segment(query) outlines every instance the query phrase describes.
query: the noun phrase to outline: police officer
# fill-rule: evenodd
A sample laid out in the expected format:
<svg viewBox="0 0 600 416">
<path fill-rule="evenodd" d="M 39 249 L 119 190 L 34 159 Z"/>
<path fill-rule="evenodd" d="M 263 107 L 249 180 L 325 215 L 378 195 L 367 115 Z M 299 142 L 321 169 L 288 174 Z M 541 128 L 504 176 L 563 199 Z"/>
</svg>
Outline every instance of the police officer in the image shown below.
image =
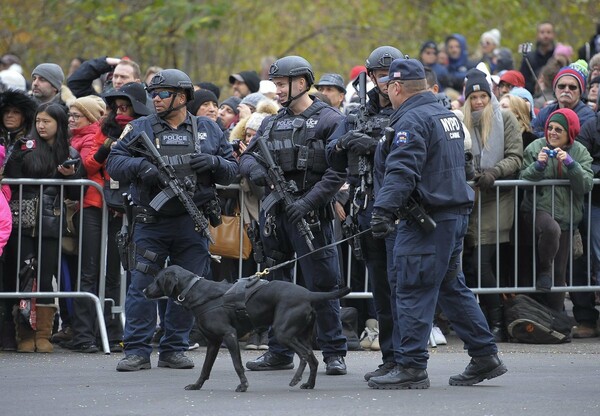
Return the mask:
<svg viewBox="0 0 600 416">
<path fill-rule="evenodd" d="M 352 218 L 357 219 L 360 231 L 369 229 L 374 199 L 375 176 L 373 171 L 375 150 L 394 110 L 387 94 L 387 84 L 379 82 L 379 78 L 386 76 L 392 60 L 404 57 L 401 51 L 391 46 L 381 46 L 372 51 L 365 63 L 367 74 L 375 86 L 366 93 L 368 100 L 364 109 L 358 108 L 349 114 L 345 124 L 336 131 L 327 146 L 328 159 L 336 170 L 348 170 L 347 181 L 351 184 L 350 193 L 353 197 L 350 214 Z M 394 345 L 399 343 L 399 338 L 392 340 L 393 328 L 393 309 L 396 303 L 391 298 L 390 286 L 395 287 L 394 283 L 388 281 L 387 265 L 388 253 L 390 258 L 394 239 L 393 233 L 385 239 L 375 239 L 369 231 L 364 234 L 361 243 L 361 251 L 367 266 L 379 328 L 379 338 L 383 362 L 376 371 L 369 372 L 364 376 L 367 381 L 372 377 L 383 375 L 395 368 Z M 400 336 L 396 330 L 395 337 Z"/>
<path fill-rule="evenodd" d="M 151 340 L 157 321 L 156 302 L 145 299 L 142 290 L 153 281 L 153 276 L 164 264 L 166 259 L 199 275 L 206 275 L 209 265 L 208 239 L 200 232 L 195 231 L 195 223 L 176 197 L 172 198 L 157 211 L 151 209 L 149 203 L 161 190 L 158 168 L 127 145 L 143 131 L 149 136 L 164 160 L 173 166 L 177 175 L 193 195 L 193 201 L 208 217 L 215 198 L 215 183 L 229 185 L 240 171 L 230 146 L 218 125 L 206 117 L 197 117 L 187 113 L 186 102 L 192 99 L 194 90 L 190 78 L 182 71 L 175 69 L 165 69 L 154 76 L 147 88 L 152 98 L 157 113 L 139 118 L 130 123 L 109 155 L 106 168 L 113 179 L 132 182 L 130 190 L 135 213 L 133 236 L 136 264 L 130 266 L 132 276 L 125 303 L 126 321 L 124 332 L 124 357 L 117 365 L 117 371 L 134 371 L 150 368 Z M 160 341 L 158 367 L 193 368 L 194 362 L 184 354 L 188 347 L 188 336 L 194 320 L 191 314 L 169 299 L 165 313 L 164 334 Z"/>
<path fill-rule="evenodd" d="M 305 236 L 297 230 L 297 223 L 304 219 L 309 223 L 313 236 L 312 245 L 317 249 L 334 242 L 331 203 L 333 197 L 344 182 L 345 172 L 336 172 L 327 165 L 325 154 L 326 140 L 344 119 L 340 112 L 309 95 L 308 91 L 314 82 L 314 74 L 308 61 L 298 56 L 287 56 L 276 61 L 270 68 L 270 79 L 275 83 L 280 101 L 283 107 L 277 114 L 264 120 L 240 161 L 240 172 L 260 187 L 268 184 L 266 169 L 257 156 L 257 140 L 264 137 L 272 155 L 283 171 L 286 181 L 295 181 L 299 190 L 293 194 L 296 201 L 286 207 L 281 201 L 266 213 L 261 208 L 260 217 L 261 237 L 268 266 L 291 259 L 295 253 L 299 257 L 310 252 Z M 322 351 L 328 375 L 346 375 L 345 357 L 347 350 L 346 340 L 342 333 L 339 300 L 316 304 L 317 340 Z M 330 247 L 298 261 L 304 282 L 308 290 L 325 292 L 337 289 L 341 279 L 337 249 Z M 245 364 L 251 370 L 272 370 L 293 368 L 293 353 L 281 346 L 271 337 L 268 351 L 257 359 Z M 273 278 L 291 281 L 291 267 L 276 270 Z M 266 194 L 271 189 L 267 185 Z"/>
<path fill-rule="evenodd" d="M 402 335 L 396 368 L 385 375 L 369 379 L 369 387 L 380 389 L 422 389 L 430 387 L 426 369 L 428 360 L 427 345 L 437 301 L 466 347 L 472 360 L 463 373 L 450 377 L 449 385 L 472 385 L 504 374 L 507 370 L 497 355 L 497 346 L 473 294 L 466 286 L 460 266 L 460 255 L 475 194 L 466 181 L 464 165 L 464 133 L 457 117 L 439 104 L 434 94 L 427 89 L 423 65 L 415 59 L 397 59 L 392 62 L 388 75 L 379 81 L 388 83 L 388 94 L 395 110 L 389 121 L 395 132 L 377 152 L 376 165 L 385 165 L 384 180 L 375 200 L 371 224 L 374 238 L 383 237 L 397 228 L 397 235 L 394 248 L 394 264 L 396 275 L 396 322 Z M 406 208 L 413 198 L 422 212 L 407 213 Z M 418 219 L 425 219 L 427 214 L 437 225 Z M 387 152 L 387 158 L 380 157 Z"/>
</svg>

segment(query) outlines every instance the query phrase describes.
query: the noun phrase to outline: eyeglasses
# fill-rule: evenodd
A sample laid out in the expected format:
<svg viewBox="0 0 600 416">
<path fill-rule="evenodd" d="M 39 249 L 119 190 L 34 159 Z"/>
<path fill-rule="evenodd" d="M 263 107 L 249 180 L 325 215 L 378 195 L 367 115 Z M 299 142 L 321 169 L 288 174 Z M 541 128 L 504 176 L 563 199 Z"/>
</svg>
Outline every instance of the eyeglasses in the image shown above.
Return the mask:
<svg viewBox="0 0 600 416">
<path fill-rule="evenodd" d="M 497 85 L 501 88 L 510 88 L 512 89 L 513 87 L 514 86 L 504 81 L 499 81 L 501 82 Z"/>
<path fill-rule="evenodd" d="M 547 130 L 549 131 L 547 132 L 551 132 L 553 131 L 560 135 L 561 134 L 565 131 L 565 130 L 559 127 L 548 126 Z"/>
<path fill-rule="evenodd" d="M 572 91 L 574 91 L 578 89 L 578 86 L 570 84 L 558 84 L 557 87 L 558 89 L 562 90 L 567 88 Z"/>
<path fill-rule="evenodd" d="M 153 91 L 151 92 L 151 96 L 153 99 L 158 96 L 161 100 L 163 100 L 172 97 L 172 96 L 177 94 L 176 92 L 172 91 L 166 91 L 162 90 L 164 91 Z"/>
<path fill-rule="evenodd" d="M 129 108 L 133 107 L 132 106 L 127 104 L 123 104 L 119 105 L 116 105 L 115 108 L 119 111 L 123 112 L 127 112 Z"/>
<path fill-rule="evenodd" d="M 80 119 L 80 118 L 84 116 L 81 114 L 72 113 L 68 113 L 68 118 L 72 118 L 76 121 Z"/>
</svg>

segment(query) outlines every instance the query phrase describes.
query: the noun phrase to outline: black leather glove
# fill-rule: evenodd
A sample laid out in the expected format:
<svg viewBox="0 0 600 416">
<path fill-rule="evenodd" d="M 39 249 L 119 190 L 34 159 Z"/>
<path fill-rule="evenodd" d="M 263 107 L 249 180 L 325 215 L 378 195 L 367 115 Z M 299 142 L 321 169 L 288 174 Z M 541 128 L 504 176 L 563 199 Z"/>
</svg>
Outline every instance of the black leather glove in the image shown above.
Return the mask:
<svg viewBox="0 0 600 416">
<path fill-rule="evenodd" d="M 349 149 L 349 145 L 350 141 L 356 137 L 358 137 L 362 135 L 363 134 L 355 130 L 352 130 L 339 137 L 337 141 L 337 146 L 343 149 Z"/>
<path fill-rule="evenodd" d="M 480 175 L 475 178 L 475 185 L 482 191 L 486 191 L 492 188 L 493 184 L 497 178 L 497 173 L 492 169 L 483 171 Z"/>
<path fill-rule="evenodd" d="M 370 224 L 372 228 L 372 233 L 373 237 L 378 239 L 382 239 L 386 237 L 396 229 L 395 217 L 392 213 L 382 210 L 378 210 L 373 212 Z"/>
<path fill-rule="evenodd" d="M 313 210 L 312 204 L 305 200 L 301 198 L 286 207 L 286 213 L 291 224 L 295 224 L 299 222 L 307 213 Z"/>
<path fill-rule="evenodd" d="M 140 168 L 138 172 L 138 176 L 145 186 L 151 187 L 159 185 L 159 172 L 157 167 L 145 159 L 140 165 Z"/>
<path fill-rule="evenodd" d="M 215 172 L 219 166 L 220 162 L 218 157 L 210 154 L 201 153 L 199 154 L 193 154 L 190 159 L 190 165 L 193 170 L 197 173 L 211 172 Z"/>
<path fill-rule="evenodd" d="M 353 137 L 349 140 L 347 144 L 347 148 L 356 154 L 361 155 L 365 155 L 370 154 L 374 152 L 378 142 L 368 135 L 358 132 L 354 132 Z"/>
<path fill-rule="evenodd" d="M 268 186 L 268 174 L 266 168 L 261 165 L 256 164 L 251 170 L 247 178 L 253 183 L 258 186 Z"/>
</svg>

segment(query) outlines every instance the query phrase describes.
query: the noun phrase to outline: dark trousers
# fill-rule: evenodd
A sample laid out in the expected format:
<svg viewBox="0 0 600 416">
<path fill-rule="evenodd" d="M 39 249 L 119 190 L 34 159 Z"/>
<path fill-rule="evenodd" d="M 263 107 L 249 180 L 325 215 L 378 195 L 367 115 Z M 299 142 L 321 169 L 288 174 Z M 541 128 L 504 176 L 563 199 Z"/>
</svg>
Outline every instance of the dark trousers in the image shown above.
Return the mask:
<svg viewBox="0 0 600 416">
<path fill-rule="evenodd" d="M 306 288 L 316 292 L 328 292 L 338 289 L 341 279 L 337 247 L 330 247 L 298 261 Z M 317 341 L 324 357 L 335 356 L 345 356 L 347 351 L 346 339 L 342 332 L 342 328 L 340 316 L 340 301 L 336 299 L 315 304 L 317 331 Z M 275 219 L 275 231 L 276 235 L 266 238 L 263 233 L 265 221 L 264 212 L 260 212 L 260 222 L 261 236 L 267 256 L 275 251 L 286 254 L 287 258 L 291 258 L 294 252 L 299 257 L 306 254 L 309 250 L 304 237 L 300 234 L 295 225 L 290 224 L 285 214 L 279 214 Z M 321 220 L 321 231 L 313 231 L 314 237 L 313 244 L 315 249 L 329 244 L 334 241 L 332 220 Z M 292 357 L 294 353 L 279 344 L 274 338 L 270 335 L 269 346 L 271 352 Z M 278 269 L 271 278 L 275 279 L 291 281 L 290 268 L 284 270 Z"/>
<path fill-rule="evenodd" d="M 99 288 L 101 259 L 100 254 L 101 245 L 107 245 L 106 258 L 105 298 L 114 300 L 117 304 L 120 298 L 121 266 L 116 240 L 116 235 L 122 224 L 122 218 L 109 215 L 107 234 L 107 240 L 103 241 L 101 237 L 102 217 L 102 209 L 94 207 L 83 208 L 82 250 L 81 255 L 82 261 L 81 270 L 80 291 L 92 293 L 98 295 Z M 72 320 L 72 327 L 74 332 L 73 345 L 95 343 L 98 336 L 98 328 L 96 310 L 92 301 L 85 298 L 74 298 L 74 312 Z M 104 306 L 104 315 L 109 341 L 120 341 L 122 337 L 122 329 L 119 317 L 111 313 L 112 301 Z"/>
</svg>

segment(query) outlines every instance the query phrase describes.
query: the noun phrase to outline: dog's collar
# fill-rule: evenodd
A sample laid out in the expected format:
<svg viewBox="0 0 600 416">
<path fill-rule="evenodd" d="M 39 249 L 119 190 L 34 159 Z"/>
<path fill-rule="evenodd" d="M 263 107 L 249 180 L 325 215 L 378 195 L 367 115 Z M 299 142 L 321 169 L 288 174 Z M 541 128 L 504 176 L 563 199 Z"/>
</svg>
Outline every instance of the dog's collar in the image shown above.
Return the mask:
<svg viewBox="0 0 600 416">
<path fill-rule="evenodd" d="M 177 297 L 177 301 L 180 302 L 184 302 L 185 298 L 194 285 L 203 277 L 197 276 L 195 276 L 195 277 L 187 286 Z"/>
</svg>

